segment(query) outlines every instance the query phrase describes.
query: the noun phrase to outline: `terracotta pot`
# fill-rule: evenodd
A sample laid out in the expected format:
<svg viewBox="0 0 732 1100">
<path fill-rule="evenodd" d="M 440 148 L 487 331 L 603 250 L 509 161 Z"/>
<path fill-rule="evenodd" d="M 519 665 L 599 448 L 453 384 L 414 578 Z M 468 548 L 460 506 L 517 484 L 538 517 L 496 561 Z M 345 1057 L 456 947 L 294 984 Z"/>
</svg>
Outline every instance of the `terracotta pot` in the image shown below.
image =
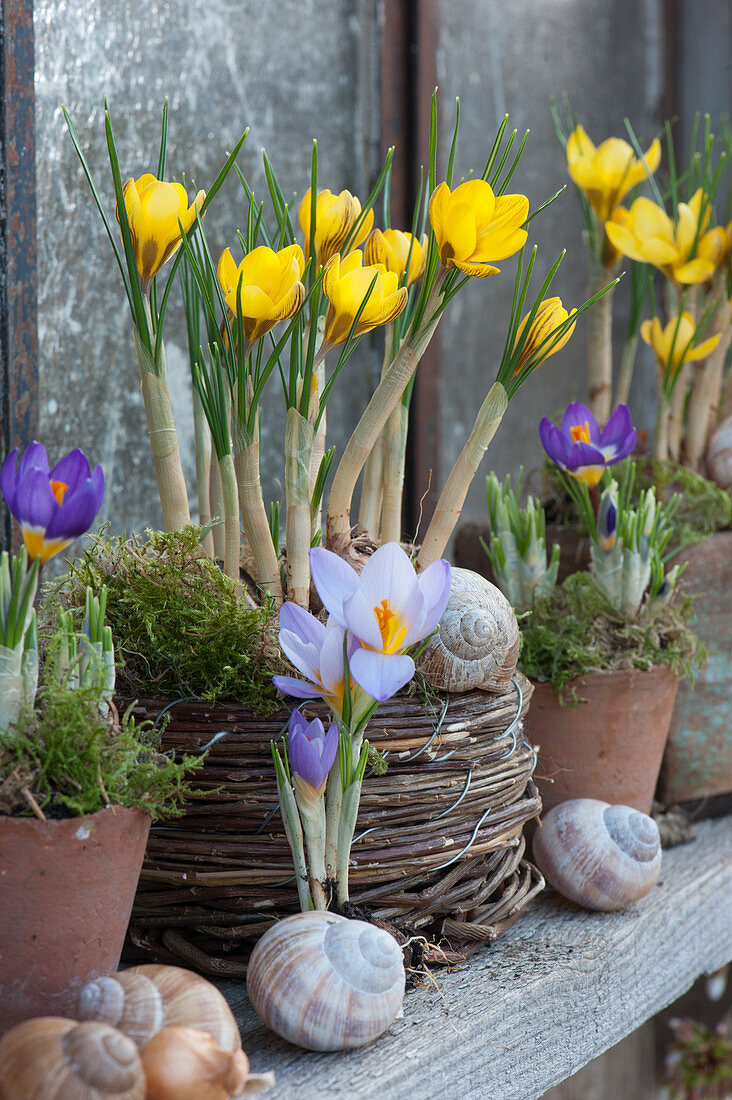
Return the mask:
<svg viewBox="0 0 732 1100">
<path fill-rule="evenodd" d="M 581 797 L 597 798 L 613 804 L 625 804 L 646 813 L 650 812 L 669 728 L 677 686 L 677 676 L 664 665 L 648 670 L 621 670 L 590 673 L 571 682 L 582 702 L 575 708 L 563 708 L 550 684 L 536 684 L 527 723 L 527 737 L 539 750 L 535 779 L 540 791 L 545 811 L 565 800 Z"/>
<path fill-rule="evenodd" d="M 732 791 L 732 737 L 730 733 L 730 699 L 732 695 L 732 531 L 717 532 L 706 541 L 683 551 L 673 561 L 689 563 L 680 581 L 680 588 L 694 596 L 692 627 L 709 651 L 709 661 L 698 674 L 693 685 L 685 680 L 680 686 L 662 770 L 659 794 L 663 802 L 670 803 L 712 797 Z"/>
<path fill-rule="evenodd" d="M 0 908 L 0 1033 L 28 1018 L 51 1015 L 73 1017 L 79 989 L 86 981 L 117 970 L 148 837 L 151 819 L 141 811 L 115 807 L 86 817 L 43 821 L 34 818 L 0 817 L 0 858 L 2 893 Z"/>
</svg>

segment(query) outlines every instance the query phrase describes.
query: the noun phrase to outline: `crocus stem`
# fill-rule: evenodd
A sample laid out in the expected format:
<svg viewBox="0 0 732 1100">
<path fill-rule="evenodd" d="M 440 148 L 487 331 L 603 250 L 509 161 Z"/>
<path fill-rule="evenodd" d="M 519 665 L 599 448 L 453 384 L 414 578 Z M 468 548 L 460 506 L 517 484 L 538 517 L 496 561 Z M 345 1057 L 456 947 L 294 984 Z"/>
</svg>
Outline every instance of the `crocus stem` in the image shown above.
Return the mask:
<svg viewBox="0 0 732 1100">
<path fill-rule="evenodd" d="M 508 405 L 506 392 L 500 383 L 494 383 L 480 409 L 471 433 L 452 470 L 441 493 L 421 547 L 416 563 L 417 570 L 422 570 L 441 557 L 457 523 L 468 491 L 480 463 L 499 425 Z"/>
<path fill-rule="evenodd" d="M 286 535 L 287 583 L 288 599 L 307 609 L 309 604 L 310 581 L 309 554 L 311 540 L 310 477 L 314 437 L 312 424 L 293 406 L 287 413 L 285 440 Z"/>
<path fill-rule="evenodd" d="M 380 517 L 381 513 L 383 456 L 385 435 L 387 430 L 385 425 L 376 441 L 365 464 L 359 513 L 359 527 L 376 541 L 379 536 Z M 393 341 L 393 322 L 384 326 L 384 352 L 381 373 L 382 380 L 392 363 Z"/>
<path fill-rule="evenodd" d="M 382 481 L 382 505 L 381 538 L 382 542 L 401 542 L 402 532 L 402 499 L 404 480 L 406 446 L 408 427 L 408 407 L 400 401 L 391 414 L 384 429 L 384 451 Z"/>
<path fill-rule="evenodd" d="M 338 837 L 343 792 L 341 771 L 339 758 L 337 755 L 328 776 L 326 791 L 326 837 L 325 852 L 327 877 L 332 880 L 336 880 Z"/>
<path fill-rule="evenodd" d="M 336 877 L 337 887 L 337 901 L 339 908 L 343 908 L 344 904 L 349 900 L 349 874 L 350 854 L 357 818 L 362 784 L 361 780 L 355 780 L 343 793 L 343 799 L 338 832 Z"/>
<path fill-rule="evenodd" d="M 613 403 L 616 407 L 620 404 L 627 404 L 635 366 L 639 338 L 639 334 L 636 332 L 628 336 L 623 349 L 616 395 Z"/>
<path fill-rule="evenodd" d="M 282 590 L 279 567 L 261 491 L 258 431 L 256 427 L 252 438 L 244 437 L 235 450 L 234 461 L 238 486 L 241 523 L 255 563 L 256 577 L 258 584 L 272 595 L 278 605 L 282 600 Z"/>
<path fill-rule="evenodd" d="M 669 403 L 663 389 L 661 380 L 659 378 L 657 396 L 656 419 L 654 437 L 654 460 L 664 462 L 668 460 L 668 433 Z"/>
<path fill-rule="evenodd" d="M 325 887 L 326 874 L 325 853 L 325 844 L 326 826 L 324 796 L 322 792 L 316 794 L 313 787 L 294 774 L 294 790 L 304 834 L 307 854 L 310 891 L 316 909 L 324 910 L 328 908 L 328 898 Z"/>
<path fill-rule="evenodd" d="M 347 542 L 350 532 L 350 515 L 351 503 L 357 480 L 379 435 L 389 416 L 399 401 L 433 335 L 439 321 L 439 295 L 443 280 L 438 273 L 424 313 L 426 320 L 417 332 L 402 345 L 390 368 L 380 382 L 348 442 L 335 474 L 330 493 L 327 526 L 327 543 L 330 548 L 343 546 Z"/>
<path fill-rule="evenodd" d="M 212 461 L 210 475 L 210 498 L 211 516 L 214 523 L 212 532 L 214 547 L 214 558 L 223 561 L 225 548 L 225 537 L 223 517 L 223 492 L 218 464 Z"/>
<path fill-rule="evenodd" d="M 201 527 L 207 528 L 211 521 L 210 486 L 212 445 L 210 433 L 199 394 L 194 387 L 193 394 L 194 438 L 198 503 L 198 520 Z M 214 557 L 214 545 L 213 532 L 209 531 L 202 540 L 202 545 L 209 556 Z"/>
<path fill-rule="evenodd" d="M 684 413 L 689 385 L 690 364 L 684 364 L 681 368 L 675 383 L 669 407 L 668 420 L 668 458 L 673 462 L 679 462 L 680 457 L 684 423 Z"/>
<path fill-rule="evenodd" d="M 240 573 L 240 519 L 237 481 L 233 457 L 230 452 L 218 459 L 223 497 L 224 523 L 225 540 L 223 572 L 229 577 L 239 582 Z"/>
<path fill-rule="evenodd" d="M 324 407 L 317 431 L 314 436 L 310 466 L 309 483 L 309 491 L 311 501 L 314 494 L 318 473 L 326 450 L 327 416 Z M 325 363 L 321 362 L 315 369 L 314 378 L 317 384 L 317 388 L 312 400 L 309 418 L 313 423 L 319 411 L 319 397 L 323 392 L 325 385 Z M 311 516 L 311 545 L 322 524 L 322 496 L 316 510 Z"/>
<path fill-rule="evenodd" d="M 311 906 L 308 873 L 305 855 L 302 827 L 294 794 L 288 783 L 281 781 L 278 773 L 277 778 L 277 784 L 280 808 L 286 836 L 292 853 L 296 876 L 296 880 L 300 907 L 303 912 L 309 911 Z"/>
<path fill-rule="evenodd" d="M 19 717 L 24 695 L 22 670 L 23 648 L 22 638 L 15 647 L 10 648 L 0 644 L 0 732 L 4 735 L 11 733 Z"/>
<path fill-rule="evenodd" d="M 687 436 L 685 444 L 685 464 L 695 471 L 700 470 L 708 441 L 717 421 L 722 393 L 724 366 L 732 338 L 732 308 L 726 297 L 717 309 L 710 333 L 721 333 L 719 342 L 706 361 L 699 365 L 688 407 L 687 424 Z"/>
<path fill-rule="evenodd" d="M 167 371 L 164 346 L 161 340 L 158 361 L 154 361 L 134 328 L 135 343 L 148 431 L 153 457 L 165 529 L 171 531 L 179 530 L 190 522 L 190 516 L 187 492 L 181 462 L 167 379 Z M 153 332 L 149 301 L 145 296 L 144 301 L 150 333 Z"/>
<path fill-rule="evenodd" d="M 610 415 L 612 390 L 612 315 L 614 288 L 610 288 L 595 304 L 589 312 L 587 325 L 588 359 L 589 406 L 600 425 L 604 425 Z M 608 282 L 611 277 L 611 271 L 603 267 L 592 281 L 587 293 L 588 298 L 598 293 Z"/>
</svg>

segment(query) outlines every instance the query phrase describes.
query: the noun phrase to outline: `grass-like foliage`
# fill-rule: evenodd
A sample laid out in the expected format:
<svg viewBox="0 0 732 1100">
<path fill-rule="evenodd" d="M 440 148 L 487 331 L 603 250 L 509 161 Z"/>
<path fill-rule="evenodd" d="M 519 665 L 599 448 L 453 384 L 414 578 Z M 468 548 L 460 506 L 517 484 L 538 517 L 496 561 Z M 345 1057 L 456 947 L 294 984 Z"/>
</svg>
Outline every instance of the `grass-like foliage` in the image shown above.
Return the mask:
<svg viewBox="0 0 732 1100">
<path fill-rule="evenodd" d="M 187 776 L 203 763 L 203 757 L 186 756 L 176 762 L 157 752 L 160 734 L 138 726 L 129 712 L 113 723 L 99 713 L 97 685 L 70 690 L 48 673 L 33 710 L 25 710 L 13 735 L 0 736 L 0 813 L 33 815 L 30 794 L 47 817 L 85 816 L 112 804 L 146 811 L 154 820 L 162 815 L 181 815 L 185 800 L 195 794 Z"/>
<path fill-rule="evenodd" d="M 660 664 L 669 665 L 678 674 L 691 676 L 704 663 L 706 653 L 688 624 L 691 616 L 691 598 L 675 594 L 669 605 L 644 607 L 635 619 L 630 620 L 612 608 L 589 573 L 574 573 L 550 595 L 537 600 L 533 610 L 521 618 L 522 638 L 520 668 L 531 680 L 552 682 L 564 706 L 577 703 L 576 694 L 567 688 L 573 678 L 594 671 L 627 668 L 647 669 Z"/>
<path fill-rule="evenodd" d="M 132 696 L 160 694 L 239 702 L 262 714 L 277 708 L 276 693 L 271 681 L 272 674 L 283 670 L 275 633 L 276 620 L 271 604 L 255 608 L 245 607 L 235 585 L 205 553 L 200 545 L 200 529 L 192 526 L 178 532 L 147 532 L 145 537 L 124 538 L 100 533 L 70 569 L 54 586 L 49 601 L 57 599 L 81 614 L 87 585 L 97 594 L 104 584 L 107 589 L 106 621 L 112 630 L 117 654 L 123 665 L 117 676 L 117 692 Z"/>
</svg>

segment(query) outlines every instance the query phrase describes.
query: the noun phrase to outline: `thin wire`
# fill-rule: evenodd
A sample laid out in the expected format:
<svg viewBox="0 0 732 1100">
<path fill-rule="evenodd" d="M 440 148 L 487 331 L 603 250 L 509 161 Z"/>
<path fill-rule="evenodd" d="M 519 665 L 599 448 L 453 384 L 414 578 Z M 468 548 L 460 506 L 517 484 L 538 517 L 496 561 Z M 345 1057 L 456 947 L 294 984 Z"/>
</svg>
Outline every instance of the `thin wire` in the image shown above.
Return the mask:
<svg viewBox="0 0 732 1100">
<path fill-rule="evenodd" d="M 422 753 L 426 751 L 440 732 L 445 718 L 450 700 L 449 694 L 446 696 L 444 705 L 440 716 L 432 734 L 426 743 L 413 754 L 405 758 L 401 763 L 408 763 L 418 758 Z"/>
<path fill-rule="evenodd" d="M 436 816 L 430 819 L 430 821 L 436 821 L 447 815 L 459 806 L 467 794 L 472 780 L 472 766 L 468 771 L 466 784 L 462 792 L 456 802 Z"/>
<path fill-rule="evenodd" d="M 153 729 L 157 729 L 158 724 L 165 715 L 175 706 L 182 702 L 197 701 L 197 697 L 193 696 L 183 697 L 175 699 L 168 704 L 164 709 L 160 711 L 153 724 Z"/>
<path fill-rule="evenodd" d="M 476 825 L 471 838 L 467 845 L 451 859 L 429 870 L 432 872 L 442 870 L 448 867 L 457 861 L 469 851 L 476 839 L 481 826 L 491 812 L 491 808 L 489 808 L 483 814 Z"/>
</svg>

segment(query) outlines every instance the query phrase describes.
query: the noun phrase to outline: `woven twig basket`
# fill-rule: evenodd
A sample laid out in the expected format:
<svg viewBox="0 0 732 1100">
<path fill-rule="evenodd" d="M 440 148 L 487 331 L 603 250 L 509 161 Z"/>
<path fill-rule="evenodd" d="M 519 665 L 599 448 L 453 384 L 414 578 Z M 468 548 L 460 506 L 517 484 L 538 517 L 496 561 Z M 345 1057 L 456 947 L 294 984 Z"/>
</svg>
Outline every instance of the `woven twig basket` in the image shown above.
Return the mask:
<svg viewBox="0 0 732 1100">
<path fill-rule="evenodd" d="M 524 858 L 523 825 L 540 812 L 541 802 L 531 779 L 536 755 L 523 739 L 523 722 L 532 688 L 520 674 L 506 695 L 475 691 L 459 696 L 442 696 L 429 705 L 416 696 L 400 696 L 381 706 L 366 732 L 371 743 L 388 758 L 385 775 L 366 774 L 349 872 L 352 905 L 367 909 L 372 919 L 429 941 L 442 938 L 447 958 L 460 957 L 505 931 L 544 884 L 539 874 Z M 273 921 L 298 909 L 291 857 L 280 818 L 269 743 L 280 735 L 288 716 L 284 712 L 266 719 L 255 718 L 243 708 L 182 700 L 172 703 L 142 698 L 135 708 L 136 717 L 157 720 L 169 714 L 163 748 L 192 753 L 209 746 L 205 765 L 195 785 L 212 793 L 190 804 L 183 818 L 153 827 L 132 919 L 129 958 L 148 957 L 191 965 L 208 974 L 244 974 L 251 946 Z M 305 712 L 325 713 L 309 703 Z"/>
</svg>

